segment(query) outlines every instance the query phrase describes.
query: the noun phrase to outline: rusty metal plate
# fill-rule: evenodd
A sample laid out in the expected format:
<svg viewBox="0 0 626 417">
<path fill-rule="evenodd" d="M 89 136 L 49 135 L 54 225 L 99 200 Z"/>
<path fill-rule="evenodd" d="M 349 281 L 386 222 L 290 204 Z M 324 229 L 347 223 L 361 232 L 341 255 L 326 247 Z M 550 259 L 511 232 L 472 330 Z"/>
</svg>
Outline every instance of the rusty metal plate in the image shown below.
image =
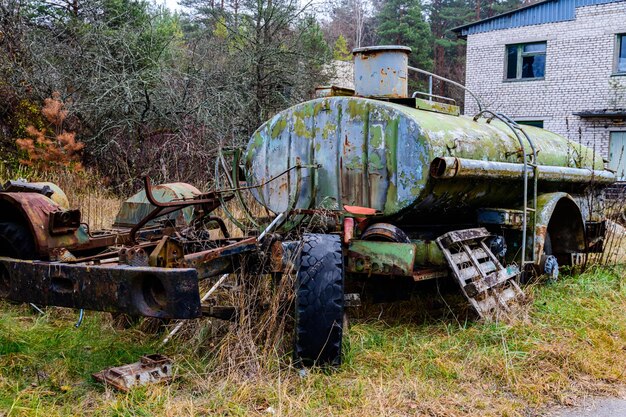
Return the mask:
<svg viewBox="0 0 626 417">
<path fill-rule="evenodd" d="M 172 360 L 165 355 L 155 354 L 142 356 L 139 362 L 121 366 L 109 368 L 100 372 L 93 374 L 93 378 L 100 382 L 125 392 L 129 391 L 133 387 L 149 384 L 170 382 L 172 379 Z"/>
<path fill-rule="evenodd" d="M 33 303 L 39 305 L 59 306 L 92 310 L 125 313 L 131 315 L 175 319 L 187 319 L 202 316 L 196 269 L 186 268 L 168 269 L 162 268 L 119 266 L 92 266 L 32 261 L 24 261 L 7 258 L 0 258 L 0 297 L 15 301 Z"/>
<path fill-rule="evenodd" d="M 38 254 L 44 258 L 48 257 L 49 250 L 53 248 L 71 248 L 88 241 L 88 236 L 79 234 L 77 229 L 67 229 L 71 231 L 64 234 L 50 234 L 50 220 L 57 215 L 54 214 L 60 212 L 66 212 L 59 205 L 49 198 L 41 194 L 24 192 L 2 192 L 0 195 L 0 201 L 4 201 L 10 205 L 14 209 L 21 213 L 28 223 L 35 242 Z M 55 233 L 60 231 L 54 229 Z M 72 216 L 76 216 L 75 212 Z"/>
</svg>

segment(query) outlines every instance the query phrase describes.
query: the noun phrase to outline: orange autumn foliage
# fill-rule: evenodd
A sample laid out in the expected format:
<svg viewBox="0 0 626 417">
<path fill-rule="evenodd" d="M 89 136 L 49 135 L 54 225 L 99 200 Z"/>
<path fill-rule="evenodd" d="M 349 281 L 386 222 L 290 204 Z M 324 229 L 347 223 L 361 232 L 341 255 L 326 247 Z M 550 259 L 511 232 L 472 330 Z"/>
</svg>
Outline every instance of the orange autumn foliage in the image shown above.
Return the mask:
<svg viewBox="0 0 626 417">
<path fill-rule="evenodd" d="M 19 149 L 27 154 L 27 158 L 20 160 L 21 163 L 42 170 L 49 170 L 63 168 L 70 168 L 74 170 L 82 170 L 81 157 L 81 152 L 84 147 L 84 143 L 76 141 L 75 132 L 68 132 L 63 129 L 63 123 L 69 113 L 65 108 L 65 103 L 61 100 L 59 92 L 54 92 L 51 98 L 45 98 L 42 114 L 49 124 L 48 128 L 38 129 L 31 125 L 27 127 L 26 131 L 29 137 L 17 139 L 16 143 Z"/>
</svg>

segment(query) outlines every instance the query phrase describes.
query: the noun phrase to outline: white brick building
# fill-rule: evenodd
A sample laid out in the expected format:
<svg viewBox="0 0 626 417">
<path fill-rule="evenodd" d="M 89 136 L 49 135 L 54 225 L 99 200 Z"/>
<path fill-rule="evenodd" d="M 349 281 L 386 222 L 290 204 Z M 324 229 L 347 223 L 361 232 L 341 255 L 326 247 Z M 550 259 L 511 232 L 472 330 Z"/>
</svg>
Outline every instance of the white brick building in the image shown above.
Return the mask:
<svg viewBox="0 0 626 417">
<path fill-rule="evenodd" d="M 626 0 L 546 0 L 523 8 L 455 29 L 458 35 L 467 39 L 466 86 L 481 98 L 484 107 L 506 114 L 515 120 L 540 126 L 592 147 L 609 161 L 609 167 L 618 170 L 621 178 L 626 180 L 626 124 Z M 475 114 L 479 109 L 470 96 L 466 95 L 465 114 Z"/>
</svg>

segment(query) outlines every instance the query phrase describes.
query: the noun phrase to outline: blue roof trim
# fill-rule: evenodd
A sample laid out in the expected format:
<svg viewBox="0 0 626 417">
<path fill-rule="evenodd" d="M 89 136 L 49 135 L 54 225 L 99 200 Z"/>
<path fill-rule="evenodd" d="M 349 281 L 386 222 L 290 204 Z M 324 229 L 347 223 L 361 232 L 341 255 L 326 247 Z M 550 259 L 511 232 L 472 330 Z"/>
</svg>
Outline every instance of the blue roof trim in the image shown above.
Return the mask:
<svg viewBox="0 0 626 417">
<path fill-rule="evenodd" d="M 578 7 L 618 2 L 623 0 L 545 0 L 540 2 L 505 13 L 486 19 L 452 29 L 463 37 L 469 35 L 486 32 L 525 26 L 566 21 L 575 19 L 575 9 Z"/>
</svg>

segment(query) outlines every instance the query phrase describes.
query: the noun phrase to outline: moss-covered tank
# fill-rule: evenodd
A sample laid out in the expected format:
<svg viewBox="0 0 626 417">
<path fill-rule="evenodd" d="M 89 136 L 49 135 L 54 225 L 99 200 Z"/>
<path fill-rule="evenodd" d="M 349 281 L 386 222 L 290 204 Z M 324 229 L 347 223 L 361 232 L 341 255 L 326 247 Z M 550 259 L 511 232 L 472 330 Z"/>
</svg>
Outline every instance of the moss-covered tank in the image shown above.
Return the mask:
<svg viewBox="0 0 626 417">
<path fill-rule="evenodd" d="M 385 216 L 414 223 L 430 222 L 454 214 L 471 216 L 471 208 L 486 207 L 514 208 L 522 203 L 525 182 L 529 199 L 533 198 L 535 173 L 538 180 L 538 193 L 557 191 L 580 193 L 591 182 L 613 182 L 613 174 L 605 170 L 601 157 L 588 148 L 545 130 L 528 126 L 521 131 L 505 116 L 487 112 L 488 118 L 458 116 L 458 107 L 433 102 L 407 95 L 407 70 L 422 71 L 406 65 L 409 48 L 398 46 L 378 46 L 356 49 L 354 78 L 356 95 L 321 98 L 297 105 L 278 114 L 259 128 L 249 142 L 246 157 L 247 179 L 250 184 L 265 184 L 254 191 L 256 198 L 275 213 L 282 212 L 292 207 L 340 209 L 347 205 L 374 208 Z M 524 156 L 532 153 L 533 145 L 536 151 L 536 160 Z M 289 169 L 295 166 L 307 166 L 300 170 Z"/>
<path fill-rule="evenodd" d="M 471 118 L 416 109 L 406 105 L 357 97 L 328 97 L 302 103 L 278 114 L 259 128 L 248 144 L 246 159 L 248 182 L 259 184 L 298 164 L 319 164 L 317 169 L 303 169 L 301 187 L 296 206 L 300 208 L 340 208 L 345 205 L 372 207 L 393 218 L 410 212 L 412 218 L 422 213 L 452 213 L 472 207 L 504 207 L 516 204 L 522 199 L 522 178 L 482 179 L 478 178 L 434 179 L 429 172 L 431 162 L 437 157 L 454 157 L 495 162 L 523 163 L 523 157 L 518 140 L 509 126 L 497 120 L 488 123 L 484 118 L 475 121 Z M 540 192 L 555 190 L 574 192 L 593 179 L 591 170 L 603 170 L 603 160 L 590 149 L 548 131 L 533 127 L 523 127 L 536 147 L 538 165 L 589 169 L 589 179 L 565 183 L 539 180 Z M 284 211 L 289 206 L 289 196 L 296 191 L 297 174 L 293 170 L 261 188 L 256 197 L 274 212 Z"/>
</svg>

